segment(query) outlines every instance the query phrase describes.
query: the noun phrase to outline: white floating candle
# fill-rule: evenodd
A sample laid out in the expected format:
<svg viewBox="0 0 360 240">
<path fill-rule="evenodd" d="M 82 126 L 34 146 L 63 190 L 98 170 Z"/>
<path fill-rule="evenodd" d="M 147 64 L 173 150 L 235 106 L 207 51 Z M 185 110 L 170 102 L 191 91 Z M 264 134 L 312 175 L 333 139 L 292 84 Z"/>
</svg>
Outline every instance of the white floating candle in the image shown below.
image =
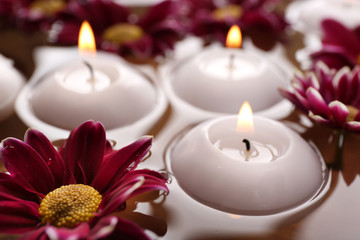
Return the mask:
<svg viewBox="0 0 360 240">
<path fill-rule="evenodd" d="M 66 137 L 69 131 L 88 119 L 102 122 L 108 131 L 108 135 L 114 140 L 121 141 L 120 138 L 130 141 L 148 131 L 165 110 L 166 106 L 166 99 L 158 87 L 151 79 L 128 64 L 119 57 L 112 54 L 98 53 L 96 57 L 89 53 L 77 61 L 56 68 L 46 74 L 38 74 L 30 81 L 30 85 L 22 92 L 17 102 L 17 111 L 26 124 L 40 129 L 52 137 Z M 85 41 L 84 49 L 89 49 L 89 44 Z M 93 48 L 95 48 L 95 42 L 91 40 Z"/>
<path fill-rule="evenodd" d="M 109 57 L 102 57 L 98 59 L 89 61 L 90 65 L 94 68 L 94 81 L 90 80 L 91 76 L 87 67 L 81 62 L 74 63 L 57 69 L 44 77 L 33 90 L 31 98 L 29 100 L 34 112 L 37 117 L 45 122 L 58 127 L 69 130 L 74 128 L 87 119 L 93 119 L 97 121 L 101 121 L 107 129 L 112 129 L 124 126 L 132 123 L 146 115 L 155 107 L 156 101 L 156 91 L 149 80 L 126 65 Z"/>
<path fill-rule="evenodd" d="M 183 190 L 196 200 L 211 207 L 231 213 L 245 215 L 262 215 L 273 214 L 292 209 L 308 201 L 317 194 L 325 182 L 326 168 L 319 156 L 299 135 L 278 122 L 269 119 L 254 117 L 254 133 L 236 131 L 237 116 L 228 116 L 226 117 L 218 118 L 202 123 L 191 130 L 174 143 L 170 153 L 171 168 L 179 184 Z M 248 151 L 244 139 L 250 141 L 250 147 Z"/>
<path fill-rule="evenodd" d="M 243 49 L 229 48 L 217 48 L 207 49 L 199 54 L 178 64 L 171 73 L 169 81 L 165 82 L 168 92 L 184 103 L 200 110 L 224 114 L 235 113 L 238 109 L 238 103 L 247 100 L 251 103 L 255 112 L 260 112 L 275 106 L 283 100 L 278 91 L 278 87 L 287 85 L 286 75 L 279 67 L 257 53 Z M 239 30 L 237 40 L 241 42 L 241 35 Z M 228 40 L 230 39 L 232 28 L 229 32 Z"/>
<path fill-rule="evenodd" d="M 14 108 L 14 102 L 19 92 L 25 81 L 23 76 L 14 68 L 12 61 L 8 59 L 1 55 L 0 56 L 0 67 L 1 71 L 0 82 L 0 120 L 2 120 L 9 116 L 13 112 Z"/>
</svg>

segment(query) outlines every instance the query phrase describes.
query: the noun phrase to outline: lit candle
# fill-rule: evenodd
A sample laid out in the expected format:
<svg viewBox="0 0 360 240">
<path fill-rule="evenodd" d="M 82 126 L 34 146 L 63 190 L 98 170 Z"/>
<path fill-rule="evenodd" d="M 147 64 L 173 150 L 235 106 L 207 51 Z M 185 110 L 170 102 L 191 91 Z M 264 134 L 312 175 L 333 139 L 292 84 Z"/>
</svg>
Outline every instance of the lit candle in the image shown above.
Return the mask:
<svg viewBox="0 0 360 240">
<path fill-rule="evenodd" d="M 68 135 L 68 131 L 74 128 L 84 121 L 91 119 L 103 123 L 111 138 L 124 137 L 131 135 L 130 131 L 137 132 L 137 137 L 150 129 L 166 108 L 166 100 L 156 84 L 148 77 L 126 63 L 118 57 L 111 54 L 99 53 L 95 57 L 95 41 L 89 25 L 83 24 L 79 38 L 79 49 L 86 52 L 80 54 L 82 59 L 58 68 L 32 80 L 32 84 L 23 92 L 18 101 L 18 112 L 20 116 L 29 126 L 36 127 L 47 133 L 52 132 L 57 136 L 56 132 L 62 132 L 61 136 Z M 117 136 L 113 136 L 111 130 Z"/>
<path fill-rule="evenodd" d="M 256 52 L 243 49 L 238 49 L 241 44 L 241 34 L 240 30 L 237 26 L 233 26 L 230 30 L 227 39 L 227 48 L 209 48 L 191 58 L 186 59 L 175 66 L 170 75 L 170 79 L 166 79 L 165 84 L 165 88 L 169 94 L 171 100 L 181 102 L 199 110 L 223 114 L 231 114 L 238 110 L 236 103 L 248 100 L 256 113 L 267 110 L 281 103 L 283 99 L 278 92 L 278 86 L 287 86 L 287 76 L 279 66 L 271 62 L 265 57 Z"/>
<path fill-rule="evenodd" d="M 251 122 L 246 124 L 254 127 L 254 132 L 246 128 L 236 130 L 237 121 L 243 121 L 234 116 L 229 116 L 215 119 L 201 123 L 182 136 L 171 146 L 169 156 L 171 163 L 171 169 L 181 188 L 197 201 L 214 208 L 231 213 L 245 215 L 262 215 L 273 214 L 292 209 L 307 202 L 315 196 L 323 186 L 327 177 L 325 165 L 319 155 L 297 134 L 278 122 L 265 118 L 255 117 L 253 124 L 251 114 L 239 114 L 251 118 L 243 120 Z"/>
<path fill-rule="evenodd" d="M 321 33 L 321 24 L 322 20 L 329 18 L 336 20 L 340 22 L 351 29 L 360 25 L 360 0 L 319 0 L 315 1 L 311 0 L 306 1 L 295 1 L 289 5 L 286 11 L 286 17 L 295 29 L 301 32 L 307 36 L 311 38 L 315 37 L 319 37 Z M 311 42 L 311 39 L 307 40 Z"/>
<path fill-rule="evenodd" d="M 25 81 L 23 76 L 14 68 L 12 61 L 0 55 L 0 67 L 1 71 L 0 82 L 0 120 L 2 120 L 9 116 L 13 112 L 14 108 L 14 102 L 19 92 Z"/>
</svg>

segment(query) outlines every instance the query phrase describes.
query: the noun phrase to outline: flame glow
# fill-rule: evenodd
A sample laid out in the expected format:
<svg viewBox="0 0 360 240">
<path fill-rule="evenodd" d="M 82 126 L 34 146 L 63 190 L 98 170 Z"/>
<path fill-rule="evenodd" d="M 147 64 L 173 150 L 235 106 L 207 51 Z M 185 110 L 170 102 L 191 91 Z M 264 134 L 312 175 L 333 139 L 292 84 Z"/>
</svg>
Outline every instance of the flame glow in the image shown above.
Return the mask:
<svg viewBox="0 0 360 240">
<path fill-rule="evenodd" d="M 239 112 L 237 123 L 237 131 L 240 132 L 245 133 L 243 132 L 253 133 L 254 131 L 253 115 L 252 110 L 249 103 L 246 100 L 242 106 Z"/>
<path fill-rule="evenodd" d="M 229 214 L 230 218 L 234 219 L 238 219 L 242 217 L 242 215 Z"/>
<path fill-rule="evenodd" d="M 93 31 L 90 25 L 87 21 L 84 21 L 81 26 L 79 34 L 78 43 L 79 50 L 80 54 L 88 54 L 95 55 L 96 51 L 96 47 L 94 35 Z"/>
<path fill-rule="evenodd" d="M 226 47 L 231 48 L 240 48 L 242 43 L 242 36 L 240 28 L 236 25 L 233 25 L 230 29 L 227 35 L 226 42 Z"/>
</svg>

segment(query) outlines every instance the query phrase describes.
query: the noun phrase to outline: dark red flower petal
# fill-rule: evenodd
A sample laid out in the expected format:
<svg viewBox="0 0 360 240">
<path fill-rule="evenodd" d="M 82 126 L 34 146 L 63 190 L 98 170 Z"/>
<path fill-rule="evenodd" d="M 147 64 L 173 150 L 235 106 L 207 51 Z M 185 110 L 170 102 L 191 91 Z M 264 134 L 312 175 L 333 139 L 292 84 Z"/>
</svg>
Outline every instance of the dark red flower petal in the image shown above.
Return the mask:
<svg viewBox="0 0 360 240">
<path fill-rule="evenodd" d="M 310 110 L 319 115 L 323 117 L 328 118 L 331 116 L 331 112 L 327 104 L 324 100 L 321 95 L 318 91 L 311 87 L 309 88 L 308 88 L 306 92 L 309 103 L 311 103 L 309 106 Z"/>
<path fill-rule="evenodd" d="M 342 128 L 346 122 L 346 119 L 349 114 L 349 112 L 345 105 L 342 103 L 338 101 L 334 101 L 329 104 L 329 107 L 332 113 L 333 118 L 332 120 L 334 124 L 335 127 L 339 127 Z"/>
<path fill-rule="evenodd" d="M 45 194 L 54 189 L 54 179 L 50 170 L 48 166 L 43 159 L 32 147 L 25 143 L 17 139 L 13 138 L 8 138 L 3 141 L 0 154 L 6 168 L 11 174 L 24 184 L 24 186 L 29 185 L 35 190 L 40 193 Z M 36 174 L 33 172 L 36 171 Z"/>
<path fill-rule="evenodd" d="M 167 0 L 157 4 L 150 8 L 146 14 L 139 20 L 137 24 L 142 27 L 145 31 L 151 31 L 151 30 L 154 26 L 168 17 L 177 14 L 177 9 L 178 3 L 175 1 L 171 1 Z"/>
<path fill-rule="evenodd" d="M 360 122 L 350 121 L 351 122 L 347 122 L 346 129 L 352 131 L 356 132 L 360 132 Z"/>
<path fill-rule="evenodd" d="M 286 98 L 291 102 L 298 108 L 305 112 L 308 110 L 308 109 L 299 102 L 297 97 L 296 97 L 294 93 L 293 93 L 289 90 L 288 89 L 280 88 L 279 91 L 282 96 Z"/>
<path fill-rule="evenodd" d="M 68 7 L 68 11 L 69 17 L 65 20 L 70 20 L 81 24 L 82 21 L 87 20 L 93 28 L 95 34 L 100 33 L 107 27 L 113 24 L 120 22 L 125 22 L 129 19 L 130 11 L 126 8 L 112 0 L 84 0 L 86 1 L 79 0 L 75 0 L 70 3 Z"/>
<path fill-rule="evenodd" d="M 360 40 L 354 33 L 354 32 L 343 25 L 339 22 L 335 20 L 329 19 L 327 19 L 322 22 L 322 29 L 324 34 L 323 39 L 323 43 L 327 45 L 329 44 L 332 45 L 342 46 L 346 52 L 348 54 L 355 57 L 356 58 L 358 53 L 360 53 Z"/>
<path fill-rule="evenodd" d="M 80 125 L 79 127 L 72 131 L 61 152 L 64 161 L 69 167 L 75 178 L 77 183 L 81 183 L 90 185 L 93 180 L 97 174 L 102 162 L 105 150 L 106 143 L 106 139 L 105 130 L 102 124 L 98 122 L 96 123 L 92 121 L 87 121 Z"/>
<path fill-rule="evenodd" d="M 117 191 L 117 190 L 121 184 L 122 185 L 124 181 L 126 181 L 127 178 L 132 178 L 137 177 L 144 176 L 146 181 L 154 181 L 156 182 L 164 188 L 163 190 L 167 192 L 168 190 L 166 185 L 165 184 L 167 180 L 163 175 L 158 172 L 146 169 L 141 169 L 139 170 L 135 170 L 131 171 L 124 176 L 124 177 L 120 179 L 115 183 L 114 183 L 105 195 L 104 197 L 106 198 L 108 194 L 111 195 L 113 191 Z"/>
<path fill-rule="evenodd" d="M 88 223 L 85 222 L 80 224 L 76 227 L 71 229 L 69 228 L 57 228 L 53 226 L 48 226 L 45 228 L 45 232 L 49 238 L 50 239 L 64 240 L 75 239 L 89 239 L 87 238 L 90 228 L 90 227 Z"/>
<path fill-rule="evenodd" d="M 30 129 L 32 130 L 27 131 L 25 135 L 25 143 L 29 144 L 33 149 L 39 153 L 39 154 L 47 164 L 54 178 L 55 184 L 55 188 L 65 185 L 70 183 L 70 176 L 67 176 L 69 172 L 66 168 L 64 164 L 63 160 L 57 151 L 52 144 L 45 135 L 34 129 Z"/>
<path fill-rule="evenodd" d="M 317 65 L 316 64 L 321 61 L 331 68 L 333 68 L 338 70 L 345 66 L 348 66 L 353 67 L 355 63 L 356 65 L 356 60 L 353 55 L 351 55 L 347 54 L 341 46 L 328 45 L 324 45 L 320 51 L 314 52 L 310 54 L 310 56 L 313 61 L 313 65 Z"/>
<path fill-rule="evenodd" d="M 29 232 L 26 233 L 19 238 L 19 240 L 49 240 L 49 239 L 45 232 L 45 226 L 43 226 L 33 231 Z"/>
<path fill-rule="evenodd" d="M 90 234 L 90 239 L 98 239 L 94 236 L 97 236 L 102 231 L 108 227 L 114 231 L 110 232 L 106 232 L 109 234 L 100 239 L 105 240 L 119 240 L 117 239 L 126 240 L 150 240 L 150 238 L 145 234 L 144 230 L 134 223 L 123 218 L 110 216 L 112 217 L 106 217 L 101 219 L 91 231 Z M 113 229 L 114 224 L 115 228 Z"/>
<path fill-rule="evenodd" d="M 152 141 L 152 137 L 143 137 L 131 144 L 115 152 L 108 157 L 103 163 L 101 167 L 98 171 L 97 175 L 91 185 L 96 189 L 102 194 L 108 189 L 115 183 L 124 176 L 125 173 L 135 168 L 147 153 L 151 147 Z"/>
<path fill-rule="evenodd" d="M 115 229 L 118 222 L 119 222 L 117 217 L 113 216 L 106 216 L 108 217 L 101 218 L 92 228 L 89 234 L 91 240 L 92 239 L 102 239 L 112 234 Z"/>
<path fill-rule="evenodd" d="M 22 233 L 33 230 L 39 224 L 40 218 L 36 205 L 30 202 L 22 201 L 23 202 L 9 201 L 0 201 L 0 232 L 5 233 Z"/>
<path fill-rule="evenodd" d="M 105 215 L 118 211 L 125 202 L 126 200 L 131 198 L 139 194 L 151 191 L 159 190 L 168 191 L 168 189 L 165 184 L 166 180 L 160 175 L 160 177 L 155 174 L 151 173 L 153 171 L 147 170 L 135 170 L 126 175 L 119 183 L 116 188 L 110 193 L 105 195 L 103 200 L 100 206 L 101 212 L 100 214 Z"/>
<path fill-rule="evenodd" d="M 4 199 L 23 200 L 32 201 L 36 203 L 40 203 L 40 198 L 44 196 L 45 195 L 41 195 L 39 196 L 32 188 L 32 191 L 28 191 L 21 183 L 16 180 L 18 179 L 8 174 L 0 172 L 0 199 Z"/>
</svg>

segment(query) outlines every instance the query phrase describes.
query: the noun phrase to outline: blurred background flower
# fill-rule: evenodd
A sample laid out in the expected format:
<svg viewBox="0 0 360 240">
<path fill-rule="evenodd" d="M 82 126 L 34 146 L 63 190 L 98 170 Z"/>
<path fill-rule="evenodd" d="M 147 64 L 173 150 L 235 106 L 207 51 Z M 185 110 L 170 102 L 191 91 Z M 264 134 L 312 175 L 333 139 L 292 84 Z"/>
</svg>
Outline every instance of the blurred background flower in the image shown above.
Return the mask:
<svg viewBox="0 0 360 240">
<path fill-rule="evenodd" d="M 331 19 L 327 19 L 322 22 L 322 29 L 323 33 L 322 40 L 322 45 L 320 50 L 309 54 L 312 61 L 312 65 L 315 66 L 317 62 L 321 61 L 328 65 L 331 68 L 339 69 L 345 66 L 352 68 L 360 63 L 360 26 L 353 29 L 350 29 L 339 22 Z"/>
<path fill-rule="evenodd" d="M 165 56 L 169 50 L 173 49 L 176 41 L 180 40 L 184 34 L 184 30 L 183 26 L 177 17 L 178 7 L 176 1 L 164 1 L 149 8 L 144 14 L 140 15 L 134 13 L 128 8 L 109 0 L 73 0 L 68 4 L 65 12 L 61 14 L 60 19 L 53 25 L 49 35 L 50 42 L 62 45 L 77 45 L 78 34 L 82 21 L 87 20 L 93 28 L 98 48 L 106 51 L 113 52 L 125 57 L 134 57 L 138 59 L 146 59 L 157 56 Z"/>
<path fill-rule="evenodd" d="M 224 44 L 228 30 L 234 24 L 239 26 L 245 37 L 250 37 L 255 45 L 265 50 L 269 50 L 279 41 L 285 41 L 285 31 L 287 24 L 282 14 L 275 10 L 276 4 L 281 1 L 275 0 L 226 0 L 222 1 L 210 0 L 205 0 L 201 1 L 195 0 L 181 0 L 182 6 L 182 13 L 188 16 L 187 25 L 191 33 L 204 39 L 205 43 L 209 43 L 213 41 L 218 41 Z"/>
<path fill-rule="evenodd" d="M 0 15 L 3 17 L 4 25 L 11 26 L 15 26 L 20 28 L 28 32 L 39 31 L 46 31 L 50 28 L 52 23 L 57 19 L 61 13 L 65 10 L 69 0 L 53 0 L 49 1 L 45 0 L 1 0 L 0 3 Z"/>
</svg>

